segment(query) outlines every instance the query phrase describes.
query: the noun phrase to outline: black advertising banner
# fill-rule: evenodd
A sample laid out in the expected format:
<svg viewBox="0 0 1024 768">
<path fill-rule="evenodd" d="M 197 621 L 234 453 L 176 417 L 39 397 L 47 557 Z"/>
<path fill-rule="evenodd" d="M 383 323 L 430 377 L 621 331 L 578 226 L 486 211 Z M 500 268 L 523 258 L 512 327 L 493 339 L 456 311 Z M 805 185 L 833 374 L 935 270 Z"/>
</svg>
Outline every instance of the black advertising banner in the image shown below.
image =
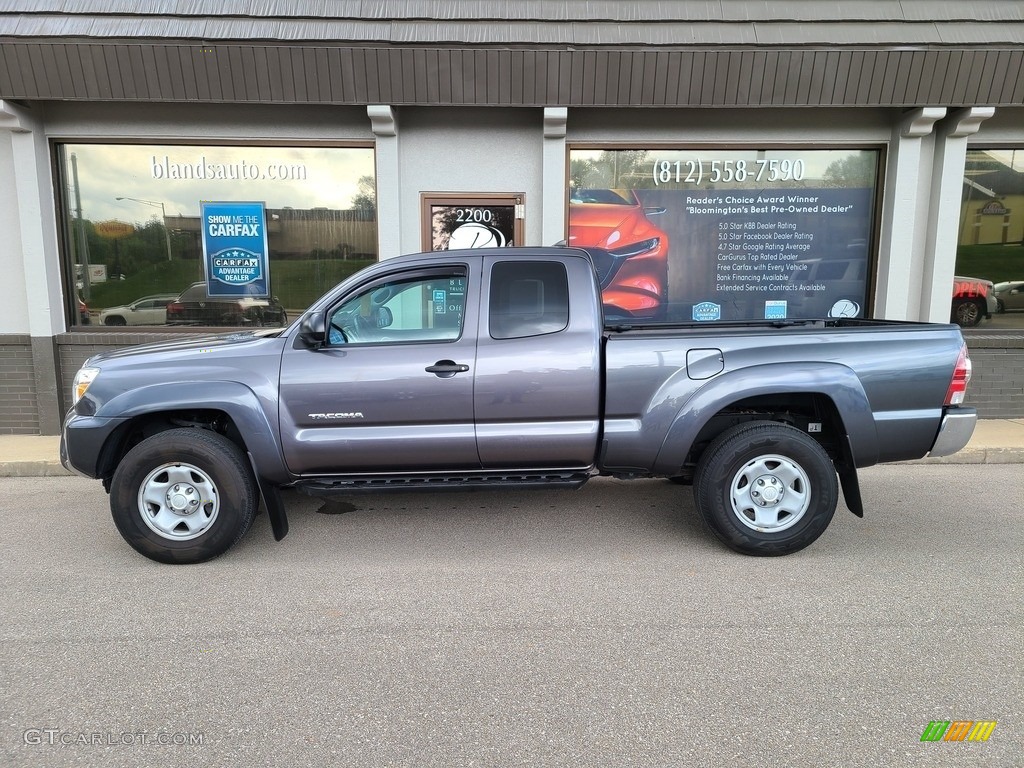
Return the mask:
<svg viewBox="0 0 1024 768">
<path fill-rule="evenodd" d="M 429 213 L 431 224 L 431 251 L 489 247 L 515 246 L 515 204 L 459 204 L 431 204 Z"/>
<path fill-rule="evenodd" d="M 611 276 L 603 281 L 606 315 L 612 317 L 695 321 L 864 317 L 869 275 L 869 241 L 872 230 L 878 151 L 850 150 L 724 151 L 572 150 L 568 243 L 606 248 L 612 255 Z"/>
<path fill-rule="evenodd" d="M 777 319 L 859 315 L 863 307 L 867 270 L 867 240 L 871 199 L 871 190 L 803 189 L 796 191 L 733 193 L 714 192 L 686 194 L 683 216 L 685 228 L 707 249 L 714 260 L 714 288 L 700 302 L 721 305 L 721 319 Z M 719 319 L 702 317 L 705 310 L 694 311 L 692 320 Z"/>
</svg>

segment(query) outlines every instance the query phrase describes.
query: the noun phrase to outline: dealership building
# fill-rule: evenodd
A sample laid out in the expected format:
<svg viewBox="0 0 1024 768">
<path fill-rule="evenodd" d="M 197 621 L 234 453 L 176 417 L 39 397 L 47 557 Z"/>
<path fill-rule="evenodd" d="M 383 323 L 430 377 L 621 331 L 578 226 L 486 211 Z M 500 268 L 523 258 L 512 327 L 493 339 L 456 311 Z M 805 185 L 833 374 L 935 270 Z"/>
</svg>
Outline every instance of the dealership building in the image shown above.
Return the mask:
<svg viewBox="0 0 1024 768">
<path fill-rule="evenodd" d="M 958 308 L 976 371 L 968 399 L 984 418 L 1024 418 L 1024 5 L 1019 2 L 695 2 L 356 0 L 0 0 L 0 272 L 5 276 L 0 317 L 0 434 L 56 434 L 69 401 L 71 378 L 88 355 L 125 345 L 292 320 L 330 286 L 365 264 L 409 252 L 479 246 L 578 244 L 605 247 L 635 266 L 608 302 L 615 312 L 657 323 L 841 317 L 947 322 Z M 200 292 L 205 315 L 188 315 L 184 307 L 189 290 Z"/>
</svg>

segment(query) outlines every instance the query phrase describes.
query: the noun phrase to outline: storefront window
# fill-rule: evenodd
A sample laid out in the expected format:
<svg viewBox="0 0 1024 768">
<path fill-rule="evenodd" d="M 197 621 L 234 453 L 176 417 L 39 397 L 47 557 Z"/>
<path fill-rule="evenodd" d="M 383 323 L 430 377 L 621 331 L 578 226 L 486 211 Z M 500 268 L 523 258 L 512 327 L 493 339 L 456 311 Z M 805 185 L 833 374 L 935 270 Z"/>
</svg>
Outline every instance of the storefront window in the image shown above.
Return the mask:
<svg viewBox="0 0 1024 768">
<path fill-rule="evenodd" d="M 569 244 L 607 248 L 613 259 L 601 269 L 606 317 L 687 322 L 867 316 L 879 151 L 858 149 L 758 149 L 702 150 L 660 149 L 574 149 L 570 150 Z"/>
<path fill-rule="evenodd" d="M 373 148 L 369 147 L 324 147 L 64 144 L 58 146 L 62 191 L 62 229 L 73 324 L 110 326 L 279 325 L 292 319 L 335 283 L 378 258 Z"/>
<path fill-rule="evenodd" d="M 954 291 L 954 318 L 963 326 L 987 329 L 1024 328 L 1024 149 L 973 149 L 968 151 L 965 166 Z"/>
</svg>

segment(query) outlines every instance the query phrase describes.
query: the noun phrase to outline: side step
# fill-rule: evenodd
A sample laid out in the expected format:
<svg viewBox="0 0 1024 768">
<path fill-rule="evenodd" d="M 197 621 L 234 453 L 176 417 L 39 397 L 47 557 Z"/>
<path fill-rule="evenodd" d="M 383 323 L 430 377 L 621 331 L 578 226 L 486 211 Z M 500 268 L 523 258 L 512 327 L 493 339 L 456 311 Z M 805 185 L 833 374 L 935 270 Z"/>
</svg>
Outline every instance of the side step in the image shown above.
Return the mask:
<svg viewBox="0 0 1024 768">
<path fill-rule="evenodd" d="M 585 483 L 592 475 L 590 470 L 576 470 L 529 473 L 520 472 L 510 473 L 472 473 L 439 475 L 363 476 L 328 477 L 298 481 L 293 486 L 298 490 L 311 496 L 328 496 L 372 491 L 376 492 L 387 491 L 407 492 L 431 490 L 450 491 L 463 490 L 577 488 Z"/>
</svg>

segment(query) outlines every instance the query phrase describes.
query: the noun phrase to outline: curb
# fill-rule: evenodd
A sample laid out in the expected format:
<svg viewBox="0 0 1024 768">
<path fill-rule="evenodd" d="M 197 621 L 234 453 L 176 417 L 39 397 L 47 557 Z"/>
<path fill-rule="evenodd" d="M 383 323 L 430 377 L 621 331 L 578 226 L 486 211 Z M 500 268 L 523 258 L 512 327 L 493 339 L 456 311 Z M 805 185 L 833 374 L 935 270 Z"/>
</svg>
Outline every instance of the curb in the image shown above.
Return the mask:
<svg viewBox="0 0 1024 768">
<path fill-rule="evenodd" d="M 966 448 L 951 456 L 934 458 L 925 458 L 897 463 L 916 464 L 942 464 L 965 465 L 988 464 L 1011 464 L 1024 463 L 1024 449 L 1016 448 L 990 448 L 974 449 Z"/>
<path fill-rule="evenodd" d="M 58 462 L 49 461 L 9 461 L 0 463 L 0 478 L 52 477 L 57 476 L 69 476 L 73 475 Z"/>
</svg>

